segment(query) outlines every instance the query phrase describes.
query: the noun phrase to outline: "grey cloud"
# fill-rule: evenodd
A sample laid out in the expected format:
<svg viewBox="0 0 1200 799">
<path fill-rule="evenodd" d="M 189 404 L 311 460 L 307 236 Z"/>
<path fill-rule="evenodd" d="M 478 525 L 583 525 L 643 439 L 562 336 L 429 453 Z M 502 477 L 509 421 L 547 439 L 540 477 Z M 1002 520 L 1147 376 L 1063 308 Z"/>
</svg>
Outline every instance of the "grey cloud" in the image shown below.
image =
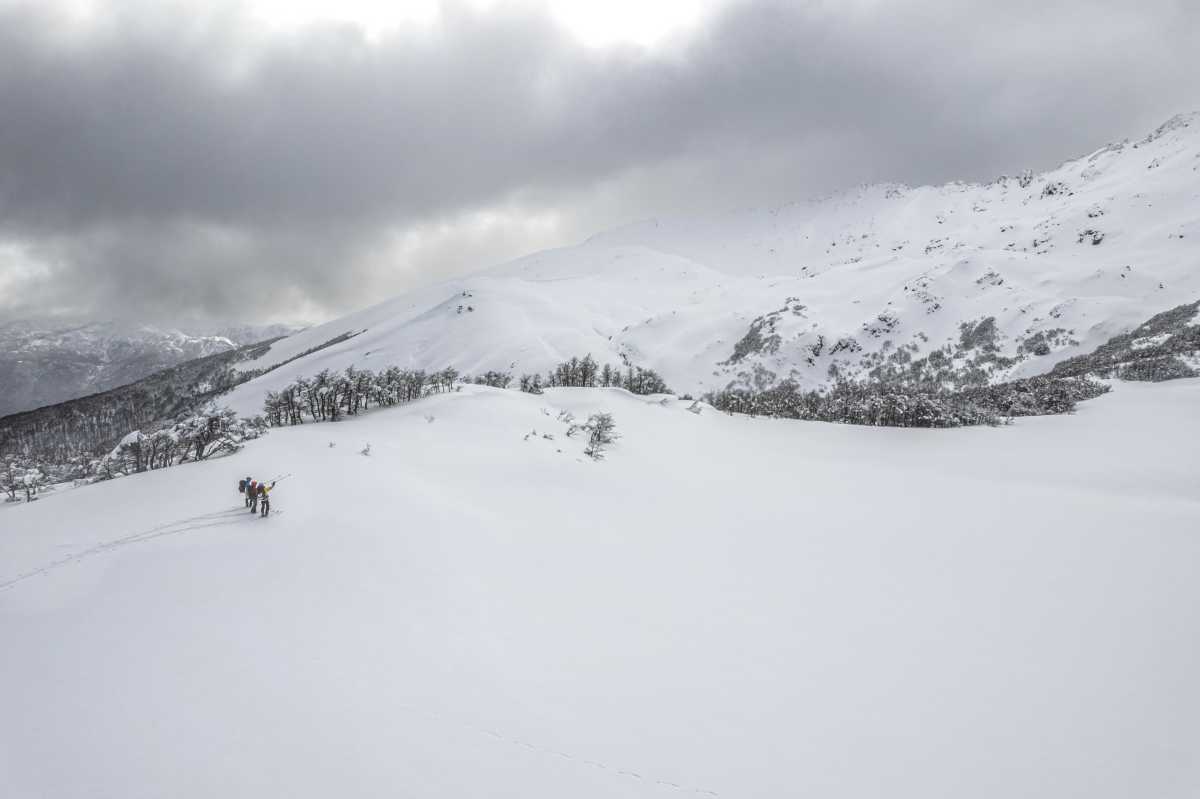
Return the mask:
<svg viewBox="0 0 1200 799">
<path fill-rule="evenodd" d="M 0 5 L 0 242 L 16 242 L 40 260 L 41 270 L 0 296 L 0 314 L 64 307 L 112 313 L 254 318 L 341 312 L 396 291 L 650 214 L 715 209 L 798 199 L 857 182 L 983 179 L 1028 167 L 1044 168 L 1114 137 L 1139 133 L 1173 113 L 1200 105 L 1191 75 L 1200 74 L 1200 13 L 1188 2 L 1029 2 L 981 4 L 928 0 L 909 3 L 736 3 L 682 41 L 657 51 L 584 49 L 534 11 L 473 12 L 449 6 L 434 31 L 406 30 L 370 40 L 351 25 L 321 25 L 287 33 L 256 30 L 232 5 L 201 13 L 197 7 L 125 3 L 84 31 L 63 31 L 44 3 Z M 553 214 L 552 230 L 521 225 L 524 216 Z M 474 223 L 489 212 L 510 223 L 509 230 Z"/>
</svg>

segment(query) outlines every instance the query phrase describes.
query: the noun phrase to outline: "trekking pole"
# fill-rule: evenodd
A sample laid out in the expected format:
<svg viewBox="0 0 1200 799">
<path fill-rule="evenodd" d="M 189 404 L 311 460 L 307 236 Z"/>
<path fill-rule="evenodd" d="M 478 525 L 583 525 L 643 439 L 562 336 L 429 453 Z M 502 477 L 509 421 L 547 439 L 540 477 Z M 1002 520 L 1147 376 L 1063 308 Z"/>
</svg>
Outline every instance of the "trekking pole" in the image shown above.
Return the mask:
<svg viewBox="0 0 1200 799">
<path fill-rule="evenodd" d="M 282 476 L 275 478 L 269 480 L 269 482 L 276 483 L 294 475 L 291 472 Z"/>
</svg>

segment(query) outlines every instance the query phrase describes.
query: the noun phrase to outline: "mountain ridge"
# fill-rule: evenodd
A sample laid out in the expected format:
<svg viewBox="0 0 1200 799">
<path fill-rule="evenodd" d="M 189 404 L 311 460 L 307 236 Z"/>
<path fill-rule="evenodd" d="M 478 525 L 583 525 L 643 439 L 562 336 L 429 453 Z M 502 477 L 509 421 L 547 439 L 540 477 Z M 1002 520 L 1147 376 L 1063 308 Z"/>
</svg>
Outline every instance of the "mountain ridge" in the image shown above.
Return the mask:
<svg viewBox="0 0 1200 799">
<path fill-rule="evenodd" d="M 350 331 L 358 335 L 236 388 L 230 400 L 241 413 L 257 412 L 267 391 L 321 369 L 400 367 L 438 369 L 451 365 L 468 374 L 494 369 L 523 373 L 545 372 L 561 359 L 590 352 L 598 359 L 655 368 L 677 390 L 696 393 L 736 386 L 762 389 L 788 380 L 810 389 L 902 370 L 906 363 L 939 353 L 977 384 L 1047 373 L 1057 362 L 1090 351 L 1162 311 L 1200 298 L 1199 113 L 1175 115 L 1140 140 L 1111 143 L 1038 175 L 1003 176 L 986 184 L 957 182 L 912 188 L 892 183 L 861 186 L 821 199 L 702 217 L 646 220 L 596 234 L 577 245 L 543 251 L 405 294 L 284 339 L 246 369 L 265 368 Z M 988 362 L 981 362 L 960 342 L 979 327 L 991 332 Z"/>
<path fill-rule="evenodd" d="M 152 325 L 111 320 L 16 319 L 0 323 L 0 418 L 125 386 L 166 368 L 295 332 L 297 328 L 279 325 L 247 325 L 160 327 Z"/>
</svg>

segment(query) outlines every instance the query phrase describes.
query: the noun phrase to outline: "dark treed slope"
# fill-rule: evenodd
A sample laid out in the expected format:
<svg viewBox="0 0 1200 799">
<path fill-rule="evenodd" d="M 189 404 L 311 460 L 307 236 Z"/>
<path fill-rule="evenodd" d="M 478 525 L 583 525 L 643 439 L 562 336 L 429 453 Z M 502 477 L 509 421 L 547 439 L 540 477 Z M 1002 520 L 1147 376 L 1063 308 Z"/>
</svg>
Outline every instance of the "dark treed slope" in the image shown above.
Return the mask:
<svg viewBox="0 0 1200 799">
<path fill-rule="evenodd" d="M 188 412 L 245 380 L 247 376 L 233 368 L 234 364 L 258 357 L 273 343 L 269 341 L 192 360 L 160 371 L 133 383 L 85 397 L 0 418 L 0 455 L 12 453 L 27 454 L 36 453 L 40 459 L 60 464 L 81 456 L 104 454 L 130 431 Z"/>
<path fill-rule="evenodd" d="M 1196 376 L 1200 365 L 1200 300 L 1158 314 L 1128 333 L 1116 336 L 1090 354 L 1073 357 L 1057 364 L 1050 374 L 1057 376 L 1073 376 L 1091 373 L 1097 375 L 1118 377 L 1122 379 L 1155 381 Z"/>
<path fill-rule="evenodd" d="M 186 362 L 158 372 L 128 385 L 82 398 L 0 418 L 0 456 L 19 455 L 55 465 L 104 456 L 130 431 L 159 427 L 199 409 L 236 386 L 283 365 L 285 361 L 254 370 L 245 370 L 237 367 L 263 356 L 277 338 Z M 314 351 L 351 339 L 355 333 L 346 333 L 316 347 Z"/>
<path fill-rule="evenodd" d="M 129 384 L 177 364 L 291 334 L 296 328 L 282 325 L 255 326 L 251 325 L 230 326 L 219 329 L 204 328 L 169 329 L 111 321 L 67 322 L 56 320 L 23 320 L 0 322 L 0 417 L 102 392 Z"/>
</svg>

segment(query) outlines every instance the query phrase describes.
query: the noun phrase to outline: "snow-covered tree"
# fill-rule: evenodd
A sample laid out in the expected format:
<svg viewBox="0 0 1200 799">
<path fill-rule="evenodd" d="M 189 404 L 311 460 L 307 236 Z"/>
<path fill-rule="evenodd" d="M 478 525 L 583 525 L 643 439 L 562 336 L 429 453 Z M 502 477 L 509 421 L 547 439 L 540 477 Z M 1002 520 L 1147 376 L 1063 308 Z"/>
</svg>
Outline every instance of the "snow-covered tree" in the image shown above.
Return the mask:
<svg viewBox="0 0 1200 799">
<path fill-rule="evenodd" d="M 37 467 L 29 467 L 25 472 L 22 478 L 22 487 L 24 491 L 26 502 L 30 502 L 34 499 L 45 482 L 46 475 Z"/>
<path fill-rule="evenodd" d="M 519 383 L 520 391 L 533 394 L 544 394 L 542 382 L 542 378 L 540 374 L 525 374 L 520 377 Z"/>
<path fill-rule="evenodd" d="M 585 454 L 594 459 L 598 460 L 603 458 L 605 449 L 617 439 L 618 435 L 615 431 L 615 422 L 611 414 L 606 412 L 602 412 L 590 415 L 585 426 L 588 432 L 588 439 Z"/>
<path fill-rule="evenodd" d="M 23 475 L 23 470 L 18 471 L 17 459 L 13 457 L 0 464 L 0 489 L 5 493 L 5 502 L 19 502 L 18 491 L 21 486 L 21 479 Z"/>
<path fill-rule="evenodd" d="M 473 382 L 479 385 L 484 385 L 497 388 L 507 388 L 512 380 L 512 373 L 490 370 L 477 376 Z"/>
</svg>

